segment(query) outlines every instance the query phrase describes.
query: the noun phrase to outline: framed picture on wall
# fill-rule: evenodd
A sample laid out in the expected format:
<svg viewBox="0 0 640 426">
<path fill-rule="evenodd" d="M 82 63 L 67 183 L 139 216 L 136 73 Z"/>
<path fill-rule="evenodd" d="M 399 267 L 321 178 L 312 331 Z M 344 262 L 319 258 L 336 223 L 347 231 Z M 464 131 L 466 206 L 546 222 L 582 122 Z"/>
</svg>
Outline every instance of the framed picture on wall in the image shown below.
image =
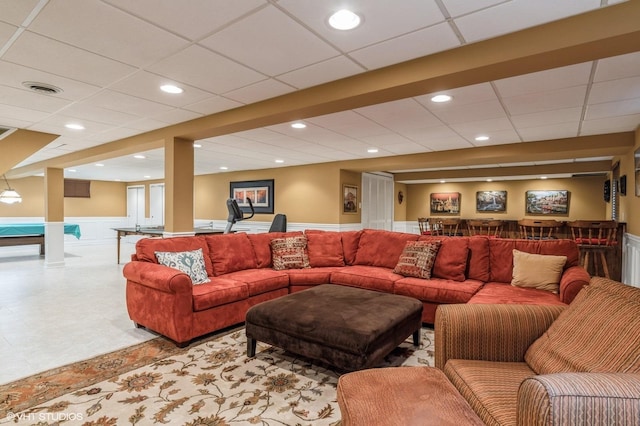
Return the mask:
<svg viewBox="0 0 640 426">
<path fill-rule="evenodd" d="M 526 193 L 525 207 L 526 205 L 526 214 L 535 215 L 567 215 L 569 210 L 569 191 L 565 190 L 528 190 Z"/>
<path fill-rule="evenodd" d="M 507 191 L 477 191 L 476 194 L 476 212 L 506 212 Z"/>
<path fill-rule="evenodd" d="M 441 214 L 460 215 L 460 208 L 461 194 L 457 192 L 450 192 L 446 193 L 430 193 L 430 210 L 431 214 Z"/>
<path fill-rule="evenodd" d="M 270 180 L 245 181 L 237 182 L 230 182 L 230 198 L 235 199 L 243 212 L 250 213 L 249 205 L 245 199 L 250 198 L 256 213 L 274 214 L 274 179 Z"/>
<path fill-rule="evenodd" d="M 354 214 L 358 212 L 358 187 L 354 185 L 345 184 L 343 187 L 343 213 L 348 214 Z"/>
<path fill-rule="evenodd" d="M 635 152 L 634 156 L 635 166 L 634 170 L 635 178 L 635 194 L 636 196 L 640 196 L 640 148 L 638 148 Z"/>
</svg>

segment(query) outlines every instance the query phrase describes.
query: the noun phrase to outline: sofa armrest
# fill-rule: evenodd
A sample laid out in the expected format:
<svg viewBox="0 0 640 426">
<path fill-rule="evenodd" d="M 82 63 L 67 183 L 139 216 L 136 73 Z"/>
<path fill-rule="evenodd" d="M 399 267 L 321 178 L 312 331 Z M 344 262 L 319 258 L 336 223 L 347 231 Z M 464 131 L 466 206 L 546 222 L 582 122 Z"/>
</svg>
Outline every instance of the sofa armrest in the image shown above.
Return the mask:
<svg viewBox="0 0 640 426">
<path fill-rule="evenodd" d="M 127 281 L 131 281 L 150 288 L 167 293 L 188 293 L 191 298 L 193 285 L 189 276 L 181 271 L 162 265 L 149 262 L 133 261 L 126 264 L 123 269 L 123 274 Z"/>
<path fill-rule="evenodd" d="M 559 285 L 559 295 L 560 299 L 563 303 L 570 304 L 579 292 L 584 286 L 589 284 L 590 278 L 589 274 L 583 266 L 573 266 L 565 270 L 561 278 Z"/>
<path fill-rule="evenodd" d="M 528 347 L 547 330 L 550 325 L 565 307 L 561 306 L 498 304 L 453 304 L 439 306 L 436 311 L 435 324 L 435 366 L 442 370 L 448 359 L 485 360 L 489 361 L 520 362 L 524 361 L 524 355 Z"/>
<path fill-rule="evenodd" d="M 640 425 L 640 374 L 622 373 L 558 373 L 554 374 L 536 376 L 526 379 L 521 385 L 518 392 L 517 422 L 519 426 L 580 424 L 608 426 L 613 425 Z"/>
</svg>

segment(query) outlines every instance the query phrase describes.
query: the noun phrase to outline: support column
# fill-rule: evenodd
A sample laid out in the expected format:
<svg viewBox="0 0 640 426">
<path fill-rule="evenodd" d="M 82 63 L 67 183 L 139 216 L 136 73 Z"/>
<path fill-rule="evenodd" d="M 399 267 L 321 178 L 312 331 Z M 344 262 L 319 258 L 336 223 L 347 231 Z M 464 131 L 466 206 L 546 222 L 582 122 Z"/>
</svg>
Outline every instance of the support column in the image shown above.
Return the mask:
<svg viewBox="0 0 640 426">
<path fill-rule="evenodd" d="M 45 192 L 45 267 L 60 267 L 64 266 L 64 183 L 63 170 L 58 168 L 47 168 L 45 171 L 45 180 L 44 178 Z"/>
<path fill-rule="evenodd" d="M 179 138 L 166 138 L 165 143 L 165 226 L 164 237 L 194 235 L 194 155 L 193 141 Z"/>
</svg>

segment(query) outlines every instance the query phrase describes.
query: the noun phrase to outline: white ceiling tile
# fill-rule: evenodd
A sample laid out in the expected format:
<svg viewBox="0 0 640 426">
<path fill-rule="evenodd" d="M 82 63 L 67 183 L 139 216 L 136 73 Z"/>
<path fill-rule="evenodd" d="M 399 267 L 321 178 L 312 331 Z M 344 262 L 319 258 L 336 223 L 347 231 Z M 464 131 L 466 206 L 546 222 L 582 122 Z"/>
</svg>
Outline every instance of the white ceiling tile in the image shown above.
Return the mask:
<svg viewBox="0 0 640 426">
<path fill-rule="evenodd" d="M 310 65 L 336 56 L 339 52 L 276 8 L 271 6 L 250 15 L 201 41 L 200 44 L 248 66 L 260 72 L 273 76 Z"/>
<path fill-rule="evenodd" d="M 67 136 L 81 138 L 85 137 L 85 135 L 102 132 L 112 127 L 110 125 L 100 122 L 84 119 L 80 120 L 73 116 L 60 114 L 56 114 L 45 119 L 38 123 L 34 128 L 37 127 L 42 131 Z M 70 123 L 75 123 L 83 125 L 86 128 L 83 130 L 78 130 L 68 129 L 63 126 Z"/>
<path fill-rule="evenodd" d="M 224 26 L 257 8 L 267 4 L 266 0 L 245 0 L 239 1 L 217 0 L 192 0 L 186 1 L 164 0 L 107 0 L 105 1 L 170 31 L 193 40 L 197 40 Z"/>
<path fill-rule="evenodd" d="M 502 117 L 500 118 L 469 122 L 451 125 L 451 128 L 456 132 L 470 141 L 473 142 L 476 136 L 485 135 L 490 136 L 492 142 L 494 139 L 494 135 L 498 132 L 503 132 L 508 131 L 512 136 L 517 138 L 512 142 L 517 142 L 518 138 L 510 121 L 507 117 Z"/>
<path fill-rule="evenodd" d="M 503 101 L 510 115 L 516 115 L 533 113 L 547 110 L 562 109 L 581 106 L 584 101 L 587 86 L 577 86 L 564 89 L 560 89 L 551 91 L 544 91 L 509 97 L 505 97 Z"/>
<path fill-rule="evenodd" d="M 520 129 L 517 131 L 525 142 L 574 137 L 578 136 L 578 130 L 579 122 L 577 121 L 573 123 L 563 123 L 548 125 L 537 127 L 531 127 Z"/>
<path fill-rule="evenodd" d="M 423 106 L 414 99 L 405 99 L 401 100 L 383 103 L 356 109 L 356 112 L 387 128 L 402 132 L 415 128 L 422 128 L 432 126 L 438 126 L 443 123 Z"/>
<path fill-rule="evenodd" d="M 277 76 L 278 79 L 299 89 L 305 88 L 332 81 L 363 72 L 366 70 L 345 56 L 339 56 L 327 60 L 282 74 Z"/>
<path fill-rule="evenodd" d="M 63 108 L 71 103 L 71 101 L 65 99 L 61 99 L 52 95 L 46 95 L 31 91 L 25 88 L 21 89 L 0 85 L 0 104 L 12 105 L 23 108 L 29 108 L 40 111 L 53 113 Z"/>
<path fill-rule="evenodd" d="M 519 129 L 531 127 L 539 127 L 551 124 L 556 124 L 568 122 L 577 123 L 580 119 L 582 112 L 582 107 L 575 107 L 573 108 L 569 108 L 525 114 L 511 116 L 512 123 Z"/>
<path fill-rule="evenodd" d="M 186 109 L 203 114 L 213 114 L 222 111 L 242 106 L 242 103 L 237 102 L 221 96 L 212 96 L 204 100 L 183 107 Z"/>
<path fill-rule="evenodd" d="M 225 93 L 225 97 L 229 98 L 238 102 L 246 104 L 256 102 L 281 95 L 292 92 L 296 89 L 278 81 L 270 78 L 250 85 L 242 88 Z"/>
<path fill-rule="evenodd" d="M 640 96 L 639 98 L 623 100 L 614 102 L 601 103 L 588 106 L 585 120 L 592 120 L 601 118 L 631 115 L 636 114 L 640 114 Z"/>
<path fill-rule="evenodd" d="M 148 65 L 187 45 L 188 41 L 97 0 L 67 0 L 49 2 L 30 26 L 30 30 L 46 36 L 92 52 L 136 66 Z M 94 19 L 98 15 L 102 19 Z"/>
<path fill-rule="evenodd" d="M 125 79 L 112 85 L 110 89 L 160 103 L 177 107 L 195 103 L 210 97 L 212 94 L 192 86 L 185 85 L 167 78 L 144 71 L 139 71 Z M 182 88 L 185 92 L 178 94 L 170 94 L 160 90 L 160 85 L 171 84 L 176 85 Z"/>
<path fill-rule="evenodd" d="M 352 111 L 346 111 L 339 113 L 325 115 L 308 119 L 306 120 L 316 125 L 327 128 L 337 133 L 354 138 L 363 137 L 386 133 L 387 129 L 364 117 Z"/>
<path fill-rule="evenodd" d="M 16 26 L 1 22 L 0 23 L 0 47 L 5 45 L 11 38 L 14 34 L 18 28 Z"/>
<path fill-rule="evenodd" d="M 78 102 L 71 105 L 62 112 L 66 115 L 73 116 L 79 118 L 113 125 L 120 126 L 128 122 L 138 120 L 140 116 L 125 113 L 121 111 L 94 106 L 89 102 Z"/>
<path fill-rule="evenodd" d="M 133 67 L 78 48 L 73 47 L 54 40 L 25 31 L 8 50 L 2 59 L 40 70 L 63 76 L 72 79 L 99 86 L 105 86 L 126 76 L 134 71 Z"/>
<path fill-rule="evenodd" d="M 447 124 L 458 124 L 466 122 L 478 121 L 490 119 L 506 117 L 505 111 L 498 100 L 491 100 L 472 104 L 456 105 L 449 103 L 441 108 L 431 108 L 434 115 Z"/>
<path fill-rule="evenodd" d="M 555 0 L 514 0 L 496 5 L 455 19 L 455 23 L 468 43 L 501 35 L 555 20 L 589 11 L 600 7 L 600 0 L 587 0 L 559 2 Z"/>
<path fill-rule="evenodd" d="M 630 77 L 640 76 L 640 52 L 632 53 L 598 60 L 596 71 L 594 78 L 595 82 L 625 78 Z"/>
<path fill-rule="evenodd" d="M 32 123 L 40 121 L 46 118 L 49 114 L 48 112 L 35 110 L 36 109 L 25 108 L 13 105 L 7 105 L 0 102 L 0 125 L 6 124 L 7 119 L 18 120 Z M 0 88 L 0 94 L 1 92 L 1 86 Z"/>
<path fill-rule="evenodd" d="M 525 94 L 559 89 L 588 84 L 592 66 L 591 62 L 579 64 L 543 71 L 495 81 L 494 83 L 501 97 L 512 97 Z"/>
<path fill-rule="evenodd" d="M 195 45 L 189 47 L 166 59 L 150 67 L 149 70 L 160 75 L 218 94 L 237 89 L 264 79 L 265 76 L 200 46 Z"/>
<path fill-rule="evenodd" d="M 356 13 L 360 14 L 363 22 L 360 26 L 352 30 L 346 31 L 335 30 L 328 25 L 328 19 L 331 14 L 345 7 L 345 2 L 341 0 L 279 0 L 278 5 L 282 7 L 327 40 L 345 52 L 351 51 L 430 26 L 445 20 L 435 1 L 413 0 L 404 0 L 400 2 L 395 2 L 363 0 L 350 0 L 347 7 Z"/>
<path fill-rule="evenodd" d="M 640 76 L 634 77 L 605 81 L 593 84 L 589 95 L 588 104 L 594 104 L 608 102 L 619 100 L 639 98 L 640 96 Z"/>
<path fill-rule="evenodd" d="M 18 26 L 22 24 L 36 6 L 40 0 L 2 0 L 2 13 L 0 17 L 0 20 Z"/>
<path fill-rule="evenodd" d="M 375 69 L 450 49 L 460 45 L 459 40 L 449 25 L 445 22 L 420 30 L 395 38 L 383 41 L 367 47 L 350 52 L 349 55 L 365 66 L 369 69 Z"/>
<path fill-rule="evenodd" d="M 152 116 L 163 112 L 170 111 L 173 107 L 166 105 L 118 92 L 106 90 L 86 100 L 92 105 L 103 108 L 110 109 L 142 117 L 147 116 Z"/>
<path fill-rule="evenodd" d="M 633 115 L 628 115 L 617 117 L 610 117 L 591 120 L 584 120 L 581 131 L 582 134 L 599 134 L 617 132 L 633 131 L 638 127 L 638 123 L 640 123 L 640 114 Z"/>
<path fill-rule="evenodd" d="M 504 2 L 506 0 L 476 0 L 472 1 L 466 0 L 442 0 L 442 2 L 451 17 L 456 17 L 478 11 Z"/>
<path fill-rule="evenodd" d="M 161 121 L 167 124 L 175 124 L 191 120 L 202 117 L 202 114 L 200 114 L 182 109 L 177 108 L 172 110 L 153 115 L 152 118 L 156 120 Z"/>
</svg>

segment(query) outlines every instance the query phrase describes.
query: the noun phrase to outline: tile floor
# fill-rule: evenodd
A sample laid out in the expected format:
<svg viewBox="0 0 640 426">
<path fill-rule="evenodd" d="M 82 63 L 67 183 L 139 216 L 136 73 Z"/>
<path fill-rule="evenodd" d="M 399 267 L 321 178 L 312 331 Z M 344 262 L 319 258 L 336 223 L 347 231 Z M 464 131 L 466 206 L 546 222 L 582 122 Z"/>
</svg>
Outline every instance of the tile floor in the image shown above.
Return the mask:
<svg viewBox="0 0 640 426">
<path fill-rule="evenodd" d="M 65 245 L 65 267 L 49 268 L 44 265 L 44 257 L 38 256 L 38 246 L 0 247 L 0 384 L 4 384 L 36 373 L 129 346 L 154 338 L 154 334 L 142 329 L 136 329 L 127 314 L 125 302 L 125 280 L 121 273 L 125 262 L 116 265 L 116 242 L 97 245 Z M 124 243 L 121 249 L 122 259 L 127 259 L 134 250 L 134 245 Z"/>
</svg>

